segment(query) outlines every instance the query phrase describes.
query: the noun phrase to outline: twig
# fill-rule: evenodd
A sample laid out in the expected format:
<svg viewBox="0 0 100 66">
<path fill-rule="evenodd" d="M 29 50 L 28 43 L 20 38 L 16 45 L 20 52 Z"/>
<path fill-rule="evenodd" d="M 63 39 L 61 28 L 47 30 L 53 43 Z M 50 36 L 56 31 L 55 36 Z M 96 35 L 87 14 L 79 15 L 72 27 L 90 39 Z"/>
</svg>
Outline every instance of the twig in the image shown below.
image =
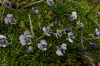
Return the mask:
<svg viewBox="0 0 100 66">
<path fill-rule="evenodd" d="M 4 2 L 2 4 L 1 9 L 3 10 L 1 18 L 1 26 L 3 21 L 2 18 L 3 20 L 3 15 L 5 11 L 5 4 L 6 0 L 4 0 Z"/>
<path fill-rule="evenodd" d="M 89 19 L 91 19 L 99 28 L 100 26 L 96 21 L 92 19 L 89 15 L 99 4 L 99 2 L 90 10 L 91 11 L 84 16 Z"/>
<path fill-rule="evenodd" d="M 32 5 L 39 3 L 45 0 L 39 0 L 41 1 L 37 1 L 27 5 L 23 7 L 22 6 L 22 11 L 24 7 L 25 8 Z"/>
<path fill-rule="evenodd" d="M 81 36 L 81 41 L 82 47 L 85 51 L 85 48 L 83 44 L 83 27 L 82 29 Z"/>
<path fill-rule="evenodd" d="M 32 22 L 31 19 L 30 14 L 28 14 L 30 22 L 30 26 L 31 32 L 33 37 L 35 37 L 32 26 Z"/>
<path fill-rule="evenodd" d="M 90 62 L 92 66 L 96 66 L 93 62 L 93 60 L 88 56 L 81 53 L 77 51 L 74 51 L 78 54 L 79 54 L 85 58 L 89 61 L 90 61 Z"/>
<path fill-rule="evenodd" d="M 10 44 L 12 44 L 13 36 L 13 34 L 11 40 Z"/>
<path fill-rule="evenodd" d="M 88 40 L 96 40 L 93 38 L 89 38 L 83 37 L 83 39 Z"/>
<path fill-rule="evenodd" d="M 94 20 L 90 17 L 91 20 L 99 27 L 100 27 L 100 25 Z"/>
<path fill-rule="evenodd" d="M 38 38 L 37 40 L 38 40 L 44 37 L 45 36 L 47 35 L 45 33 L 44 35 Z"/>
</svg>

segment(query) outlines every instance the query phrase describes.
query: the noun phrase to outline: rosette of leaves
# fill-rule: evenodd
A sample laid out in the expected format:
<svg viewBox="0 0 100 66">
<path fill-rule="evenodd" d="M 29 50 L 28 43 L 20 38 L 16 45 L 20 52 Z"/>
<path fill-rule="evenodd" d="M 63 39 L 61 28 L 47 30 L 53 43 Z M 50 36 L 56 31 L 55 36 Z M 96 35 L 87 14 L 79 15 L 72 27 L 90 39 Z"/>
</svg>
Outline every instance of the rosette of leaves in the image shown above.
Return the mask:
<svg viewBox="0 0 100 66">
<path fill-rule="evenodd" d="M 65 4 L 57 3 L 53 5 L 52 5 L 50 9 L 51 9 L 52 13 L 51 18 L 52 21 L 59 25 L 66 22 L 67 12 L 67 7 L 66 9 L 67 5 Z"/>
</svg>

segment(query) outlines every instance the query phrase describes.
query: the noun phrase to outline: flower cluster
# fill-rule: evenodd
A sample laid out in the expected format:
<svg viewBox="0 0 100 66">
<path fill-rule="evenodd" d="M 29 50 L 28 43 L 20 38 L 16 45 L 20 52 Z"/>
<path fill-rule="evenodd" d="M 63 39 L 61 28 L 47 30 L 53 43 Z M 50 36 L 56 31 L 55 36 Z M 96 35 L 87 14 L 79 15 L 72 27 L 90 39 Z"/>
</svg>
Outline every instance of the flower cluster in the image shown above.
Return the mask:
<svg viewBox="0 0 100 66">
<path fill-rule="evenodd" d="M 27 31 L 25 31 L 24 34 L 20 35 L 19 38 L 21 45 L 24 45 L 29 44 L 30 45 L 32 43 L 32 39 L 31 41 L 32 37 L 31 34 Z M 7 15 L 4 19 L 5 24 L 16 24 L 16 21 L 14 17 L 13 18 L 13 14 L 7 14 Z M 39 40 L 41 41 L 37 44 L 37 48 L 42 50 L 43 51 L 47 51 L 48 45 L 48 43 L 44 40 Z M 72 32 L 72 29 L 70 28 L 66 28 L 66 30 L 63 30 L 67 33 L 68 37 L 68 41 L 72 43 L 74 41 L 75 37 Z M 67 46 L 64 42 L 56 52 L 57 55 L 59 56 L 63 56 L 66 50 L 67 50 Z M 7 41 L 5 36 L 4 35 L 0 35 L 0 47 L 6 47 L 8 45 L 8 41 Z M 42 29 L 45 35 L 47 36 L 51 36 L 52 33 L 53 35 L 52 28 L 51 30 L 50 26 L 46 27 L 43 27 Z M 73 21 L 73 20 L 77 19 L 77 12 L 72 12 L 72 13 L 68 19 L 69 21 Z M 63 7 L 59 7 L 55 6 L 55 4 L 53 0 L 47 0 L 47 2 L 49 6 L 53 6 L 54 4 L 54 8 L 59 8 L 59 9 Z M 62 37 L 62 30 L 57 29 L 55 34 L 56 38 Z M 95 31 L 94 35 L 96 39 L 99 39 L 100 37 L 100 33 L 98 29 L 95 29 Z M 79 21 L 75 23 L 81 28 L 85 27 L 84 26 L 84 24 Z M 33 48 L 34 47 L 30 46 L 27 48 L 26 52 L 29 52 L 27 53 L 32 52 L 33 52 Z M 58 22 L 61 17 L 60 16 L 62 15 L 62 12 L 58 12 L 58 13 L 56 12 L 58 11 L 54 10 L 55 13 L 57 13 L 56 17 L 60 17 L 58 19 Z M 37 8 L 33 7 L 32 6 L 32 11 L 36 13 L 37 15 L 39 11 Z M 6 0 L 6 6 L 8 7 L 12 7 L 12 6 L 9 0 Z M 99 47 L 94 43 L 92 43 L 91 46 L 92 49 L 96 49 Z M 64 15 L 62 16 L 66 17 L 64 16 L 66 11 L 65 9 L 65 12 L 63 8 L 64 13 L 63 11 Z M 98 10 L 97 14 L 100 15 L 100 13 Z"/>
</svg>

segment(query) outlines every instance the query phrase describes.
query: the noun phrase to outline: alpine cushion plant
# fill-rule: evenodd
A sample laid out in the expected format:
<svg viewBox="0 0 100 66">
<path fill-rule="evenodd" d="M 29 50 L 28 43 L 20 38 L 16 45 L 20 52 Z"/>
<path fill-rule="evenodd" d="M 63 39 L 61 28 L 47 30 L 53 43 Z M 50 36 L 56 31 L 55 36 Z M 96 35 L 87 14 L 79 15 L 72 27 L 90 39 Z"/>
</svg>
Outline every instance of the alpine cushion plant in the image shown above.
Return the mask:
<svg viewBox="0 0 100 66">
<path fill-rule="evenodd" d="M 58 2 L 59 3 L 54 3 L 56 4 L 52 5 L 50 9 L 52 12 L 51 18 L 53 18 L 51 20 L 57 24 L 60 25 L 61 23 L 65 23 L 67 18 L 67 5 L 66 4 L 62 4 Z"/>
</svg>

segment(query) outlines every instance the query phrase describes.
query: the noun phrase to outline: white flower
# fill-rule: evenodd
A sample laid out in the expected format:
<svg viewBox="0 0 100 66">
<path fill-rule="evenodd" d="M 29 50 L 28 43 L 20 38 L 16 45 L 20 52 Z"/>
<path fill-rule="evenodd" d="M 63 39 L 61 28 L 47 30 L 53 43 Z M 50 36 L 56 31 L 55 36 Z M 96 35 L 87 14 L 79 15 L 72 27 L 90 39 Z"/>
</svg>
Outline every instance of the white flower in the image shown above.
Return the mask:
<svg viewBox="0 0 100 66">
<path fill-rule="evenodd" d="M 50 6 L 54 5 L 54 1 L 52 0 L 47 0 L 48 5 Z"/>
<path fill-rule="evenodd" d="M 95 29 L 95 31 L 94 35 L 96 39 L 99 39 L 100 37 L 100 33 L 98 29 Z"/>
<path fill-rule="evenodd" d="M 32 7 L 32 11 L 35 11 L 33 12 L 38 13 L 38 9 L 34 7 Z"/>
<path fill-rule="evenodd" d="M 2 4 L 2 1 L 0 0 L 0 4 Z"/>
<path fill-rule="evenodd" d="M 69 34 L 68 32 L 68 40 L 69 42 L 73 42 L 73 40 L 75 37 L 72 33 L 71 31 Z"/>
<path fill-rule="evenodd" d="M 27 52 L 32 52 L 33 51 L 33 47 L 31 46 L 30 45 L 26 51 Z"/>
<path fill-rule="evenodd" d="M 62 36 L 62 34 L 61 30 L 57 30 L 56 33 L 56 38 L 58 38 Z"/>
<path fill-rule="evenodd" d="M 84 27 L 84 24 L 79 21 L 75 23 L 77 24 L 77 25 L 81 27 Z"/>
<path fill-rule="evenodd" d="M 45 51 L 47 50 L 47 44 L 45 40 L 41 40 L 40 43 L 39 42 L 37 47 L 42 50 Z"/>
<path fill-rule="evenodd" d="M 59 48 L 56 52 L 57 55 L 59 56 L 63 56 L 63 54 Z"/>
<path fill-rule="evenodd" d="M 50 36 L 52 32 L 51 28 L 49 27 L 45 28 L 47 27 L 43 27 L 43 29 L 44 33 L 48 36 Z"/>
<path fill-rule="evenodd" d="M 28 31 L 26 31 L 25 30 L 24 35 L 20 35 L 19 39 L 22 45 L 26 45 L 27 43 L 30 44 L 31 44 L 32 41 L 31 40 L 32 37 Z"/>
<path fill-rule="evenodd" d="M 100 17 L 100 11 L 99 11 L 97 13 Z"/>
<path fill-rule="evenodd" d="M 57 50 L 56 53 L 58 56 L 64 56 L 62 55 L 66 52 L 64 51 L 67 50 L 67 47 L 65 43 L 63 43 L 60 48 L 60 49 Z"/>
<path fill-rule="evenodd" d="M 6 36 L 2 35 L 0 35 L 0 47 L 6 47 L 8 45 L 8 41 L 6 40 Z"/>
<path fill-rule="evenodd" d="M 16 24 L 16 20 L 13 18 L 13 14 L 7 14 L 7 18 L 6 16 L 4 19 L 5 24 Z"/>
<path fill-rule="evenodd" d="M 21 44 L 24 45 L 26 45 L 27 41 L 25 36 L 24 35 L 20 35 L 19 39 Z"/>
<path fill-rule="evenodd" d="M 76 12 L 72 12 L 72 14 L 68 19 L 69 21 L 73 21 L 73 20 L 77 19 L 77 15 Z"/>
<path fill-rule="evenodd" d="M 61 46 L 61 47 L 63 50 L 67 50 L 66 46 L 67 46 L 64 42 Z"/>
</svg>

